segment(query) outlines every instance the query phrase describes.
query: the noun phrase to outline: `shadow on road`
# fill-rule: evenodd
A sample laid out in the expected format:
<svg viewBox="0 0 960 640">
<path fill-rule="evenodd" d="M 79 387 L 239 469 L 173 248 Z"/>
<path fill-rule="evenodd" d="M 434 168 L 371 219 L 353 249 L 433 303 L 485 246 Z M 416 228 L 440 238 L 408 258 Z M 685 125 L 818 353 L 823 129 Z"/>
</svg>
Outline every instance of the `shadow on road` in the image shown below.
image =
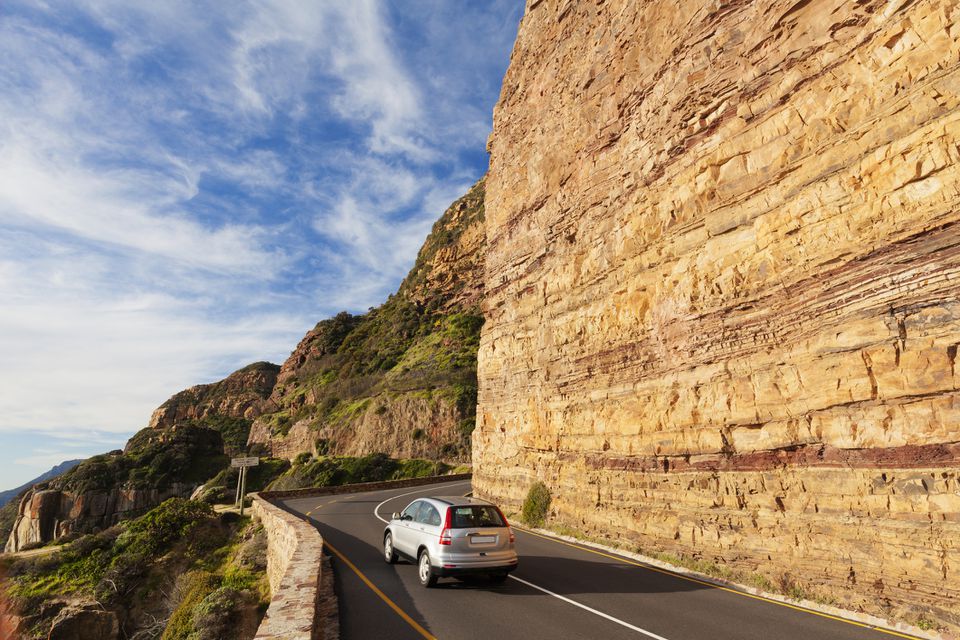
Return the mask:
<svg viewBox="0 0 960 640">
<path fill-rule="evenodd" d="M 520 567 L 513 575 L 561 595 L 572 596 L 578 594 L 643 594 L 689 592 L 709 588 L 704 585 L 639 567 L 608 561 L 598 561 L 560 556 L 520 555 Z M 540 592 L 510 580 L 522 588 L 525 595 L 532 595 Z"/>
<path fill-rule="evenodd" d="M 422 638 L 415 631 L 393 613 L 386 610 L 387 605 L 338 558 L 327 551 L 334 569 L 335 587 L 339 601 L 341 638 Z M 383 559 L 381 549 L 345 531 L 311 518 L 311 522 L 318 527 L 325 541 L 343 554 L 374 584 L 401 609 L 426 630 L 430 632 L 430 626 L 420 611 L 414 599 L 398 573 L 398 569 L 408 569 L 415 572 L 415 568 L 401 565 L 389 565 Z M 328 514 L 324 515 L 337 517 L 362 515 L 355 513 Z M 373 529 L 382 529 L 378 521 L 373 520 Z M 366 516 L 371 517 L 368 510 Z"/>
</svg>

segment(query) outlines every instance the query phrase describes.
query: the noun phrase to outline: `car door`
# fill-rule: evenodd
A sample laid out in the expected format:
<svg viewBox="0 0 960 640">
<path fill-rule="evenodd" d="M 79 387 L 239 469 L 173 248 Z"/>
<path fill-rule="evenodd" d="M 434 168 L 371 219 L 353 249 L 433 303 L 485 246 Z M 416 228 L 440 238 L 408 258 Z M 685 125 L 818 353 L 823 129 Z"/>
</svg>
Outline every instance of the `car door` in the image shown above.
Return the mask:
<svg viewBox="0 0 960 640">
<path fill-rule="evenodd" d="M 420 545 L 424 545 L 429 549 L 435 549 L 435 545 L 439 537 L 441 528 L 441 518 L 438 509 L 433 505 L 428 502 L 424 502 L 415 520 L 416 538 L 414 545 L 413 551 L 416 552 Z"/>
<path fill-rule="evenodd" d="M 392 530 L 394 539 L 393 544 L 395 549 L 400 552 L 412 556 L 416 550 L 415 546 L 411 551 L 411 548 L 414 544 L 415 535 L 420 533 L 413 527 L 417 526 L 416 521 L 421 507 L 424 503 L 420 500 L 416 500 L 409 505 L 401 514 L 400 519 L 393 522 Z"/>
</svg>

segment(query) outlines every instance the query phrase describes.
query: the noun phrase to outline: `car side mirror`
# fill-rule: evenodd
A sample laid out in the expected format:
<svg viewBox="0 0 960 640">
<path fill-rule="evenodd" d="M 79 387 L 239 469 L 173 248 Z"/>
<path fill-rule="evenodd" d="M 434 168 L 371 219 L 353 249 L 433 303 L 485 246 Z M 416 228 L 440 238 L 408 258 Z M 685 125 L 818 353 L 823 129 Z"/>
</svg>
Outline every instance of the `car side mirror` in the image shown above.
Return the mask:
<svg viewBox="0 0 960 640">
<path fill-rule="evenodd" d="M 396 520 L 400 519 L 400 514 L 397 512 L 393 512 L 391 518 L 391 520 Z"/>
</svg>

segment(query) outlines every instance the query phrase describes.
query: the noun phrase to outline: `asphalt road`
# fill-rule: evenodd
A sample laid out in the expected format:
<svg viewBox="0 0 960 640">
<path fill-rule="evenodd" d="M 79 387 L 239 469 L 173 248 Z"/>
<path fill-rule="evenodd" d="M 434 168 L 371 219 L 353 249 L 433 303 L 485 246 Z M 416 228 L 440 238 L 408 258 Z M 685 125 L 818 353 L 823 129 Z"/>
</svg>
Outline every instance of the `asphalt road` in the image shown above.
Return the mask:
<svg viewBox="0 0 960 640">
<path fill-rule="evenodd" d="M 392 490 L 284 500 L 279 504 L 308 518 L 321 531 L 332 560 L 340 610 L 341 639 L 421 640 L 425 638 L 477 640 L 561 640 L 565 639 L 756 640 L 789 639 L 874 640 L 912 637 L 898 633 L 866 627 L 680 577 L 626 558 L 517 530 L 518 568 L 502 586 L 483 581 L 468 583 L 443 578 L 434 590 L 420 587 L 413 564 L 387 565 L 382 556 L 383 519 L 402 509 L 414 498 L 431 495 L 459 495 L 470 491 L 469 481 Z"/>
</svg>

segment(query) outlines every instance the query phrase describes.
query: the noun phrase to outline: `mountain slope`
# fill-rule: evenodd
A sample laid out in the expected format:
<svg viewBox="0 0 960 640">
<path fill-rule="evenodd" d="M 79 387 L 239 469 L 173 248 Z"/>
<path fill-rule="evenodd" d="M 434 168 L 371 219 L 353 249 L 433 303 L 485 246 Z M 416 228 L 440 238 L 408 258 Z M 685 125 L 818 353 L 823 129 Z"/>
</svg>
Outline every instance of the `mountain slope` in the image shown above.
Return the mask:
<svg viewBox="0 0 960 640">
<path fill-rule="evenodd" d="M 277 456 L 293 457 L 302 452 L 350 455 L 384 452 L 395 457 L 468 460 L 470 439 L 475 417 L 476 395 L 476 354 L 483 320 L 479 306 L 483 291 L 484 211 L 484 180 L 479 180 L 468 193 L 451 205 L 433 228 L 412 269 L 397 291 L 382 305 L 360 316 L 343 313 L 321 322 L 306 335 L 282 367 L 265 413 L 254 421 L 249 442 L 259 444 Z"/>
</svg>

